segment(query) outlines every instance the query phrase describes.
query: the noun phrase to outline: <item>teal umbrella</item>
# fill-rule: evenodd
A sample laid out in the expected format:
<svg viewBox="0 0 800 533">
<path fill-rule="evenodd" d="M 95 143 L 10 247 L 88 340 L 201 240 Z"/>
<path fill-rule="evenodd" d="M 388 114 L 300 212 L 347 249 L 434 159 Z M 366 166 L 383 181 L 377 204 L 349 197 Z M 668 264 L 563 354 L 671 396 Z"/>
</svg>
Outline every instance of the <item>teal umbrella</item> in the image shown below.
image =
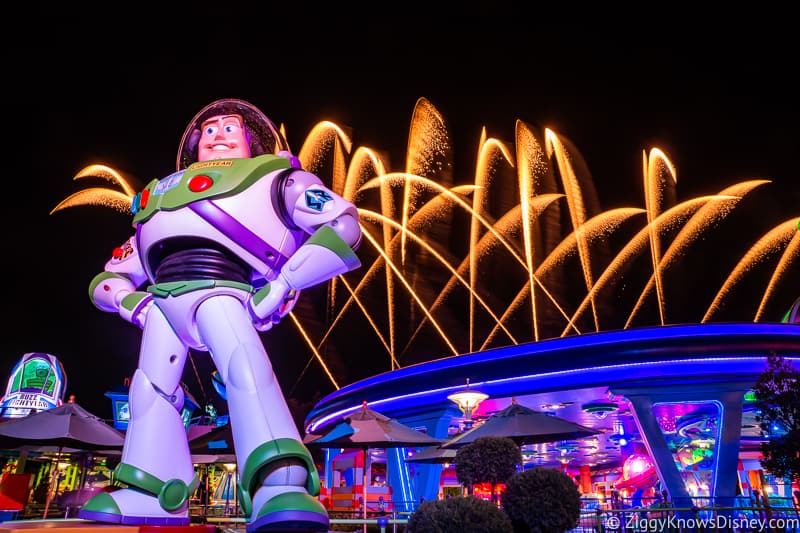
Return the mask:
<svg viewBox="0 0 800 533">
<path fill-rule="evenodd" d="M 365 457 L 364 465 L 362 469 L 363 503 L 363 518 L 367 519 L 367 468 L 368 450 L 372 448 L 391 448 L 436 446 L 442 443 L 441 439 L 437 439 L 368 408 L 365 401 L 360 409 L 354 413 L 341 418 L 319 429 L 317 433 L 307 435 L 304 441 L 307 447 L 324 448 L 340 448 L 361 449 Z"/>
</svg>

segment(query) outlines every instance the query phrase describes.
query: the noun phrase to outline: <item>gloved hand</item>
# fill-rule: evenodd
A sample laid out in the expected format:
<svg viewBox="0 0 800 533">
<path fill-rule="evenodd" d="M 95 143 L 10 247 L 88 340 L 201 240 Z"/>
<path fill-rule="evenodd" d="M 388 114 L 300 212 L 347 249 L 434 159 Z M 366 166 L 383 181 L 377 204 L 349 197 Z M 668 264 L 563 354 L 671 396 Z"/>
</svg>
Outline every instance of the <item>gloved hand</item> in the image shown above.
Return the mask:
<svg viewBox="0 0 800 533">
<path fill-rule="evenodd" d="M 248 301 L 248 309 L 253 320 L 254 325 L 258 331 L 267 331 L 289 313 L 296 303 L 299 291 L 291 287 L 283 275 L 279 274 L 277 278 L 258 290 Z"/>
</svg>

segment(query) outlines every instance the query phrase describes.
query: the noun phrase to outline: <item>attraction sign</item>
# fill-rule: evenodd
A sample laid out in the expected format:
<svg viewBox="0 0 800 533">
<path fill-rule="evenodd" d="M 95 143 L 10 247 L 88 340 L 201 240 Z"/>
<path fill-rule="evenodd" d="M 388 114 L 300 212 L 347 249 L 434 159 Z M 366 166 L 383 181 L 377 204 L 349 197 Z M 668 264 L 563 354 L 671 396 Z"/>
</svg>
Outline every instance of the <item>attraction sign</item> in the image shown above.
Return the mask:
<svg viewBox="0 0 800 533">
<path fill-rule="evenodd" d="M 32 412 L 46 410 L 62 405 L 67 383 L 66 374 L 62 365 L 56 356 L 44 353 L 33 352 L 24 354 L 14 367 L 10 375 L 4 396 L 0 400 L 0 418 L 17 418 L 26 416 Z"/>
</svg>

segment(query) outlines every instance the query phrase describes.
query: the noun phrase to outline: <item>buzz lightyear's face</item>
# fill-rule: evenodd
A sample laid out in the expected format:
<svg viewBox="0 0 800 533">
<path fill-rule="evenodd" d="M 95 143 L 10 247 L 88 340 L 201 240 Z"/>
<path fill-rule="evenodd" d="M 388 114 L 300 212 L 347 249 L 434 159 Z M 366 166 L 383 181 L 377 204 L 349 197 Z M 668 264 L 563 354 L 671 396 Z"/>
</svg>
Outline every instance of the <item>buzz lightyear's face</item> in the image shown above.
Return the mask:
<svg viewBox="0 0 800 533">
<path fill-rule="evenodd" d="M 246 158 L 251 156 L 248 137 L 241 116 L 237 115 L 222 115 L 211 117 L 202 123 L 201 130 L 201 135 L 198 146 L 198 161 L 233 158 Z"/>
</svg>

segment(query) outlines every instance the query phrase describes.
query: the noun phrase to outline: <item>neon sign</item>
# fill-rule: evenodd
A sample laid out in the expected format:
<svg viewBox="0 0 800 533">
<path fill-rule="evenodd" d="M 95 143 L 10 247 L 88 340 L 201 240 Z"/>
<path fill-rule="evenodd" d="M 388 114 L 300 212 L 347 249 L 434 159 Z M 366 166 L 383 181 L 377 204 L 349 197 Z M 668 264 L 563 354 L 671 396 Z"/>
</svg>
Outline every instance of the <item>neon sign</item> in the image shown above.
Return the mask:
<svg viewBox="0 0 800 533">
<path fill-rule="evenodd" d="M 33 352 L 24 354 L 14 367 L 9 378 L 5 394 L 0 400 L 0 418 L 16 418 L 26 416 L 32 412 L 49 409 L 62 405 L 66 386 L 66 375 L 61 363 L 55 356 L 44 353 Z"/>
</svg>

